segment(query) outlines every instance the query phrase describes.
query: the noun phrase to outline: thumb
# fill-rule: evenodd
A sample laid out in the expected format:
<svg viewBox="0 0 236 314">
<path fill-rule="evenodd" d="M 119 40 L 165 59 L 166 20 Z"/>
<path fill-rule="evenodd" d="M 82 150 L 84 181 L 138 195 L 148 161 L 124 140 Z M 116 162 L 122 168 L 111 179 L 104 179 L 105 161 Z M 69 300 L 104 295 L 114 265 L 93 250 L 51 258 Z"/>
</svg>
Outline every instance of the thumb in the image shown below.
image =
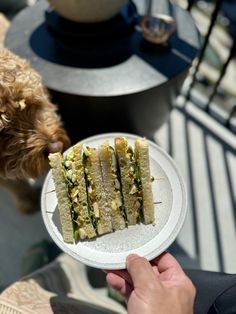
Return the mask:
<svg viewBox="0 0 236 314">
<path fill-rule="evenodd" d="M 147 287 L 150 283 L 150 281 L 154 281 L 156 285 L 157 284 L 159 283 L 158 278 L 154 272 L 150 263 L 146 259 L 135 254 L 132 254 L 128 256 L 126 260 L 127 270 L 130 275 L 131 276 L 134 288 L 136 287 L 140 287 L 141 286 L 143 288 Z"/>
</svg>

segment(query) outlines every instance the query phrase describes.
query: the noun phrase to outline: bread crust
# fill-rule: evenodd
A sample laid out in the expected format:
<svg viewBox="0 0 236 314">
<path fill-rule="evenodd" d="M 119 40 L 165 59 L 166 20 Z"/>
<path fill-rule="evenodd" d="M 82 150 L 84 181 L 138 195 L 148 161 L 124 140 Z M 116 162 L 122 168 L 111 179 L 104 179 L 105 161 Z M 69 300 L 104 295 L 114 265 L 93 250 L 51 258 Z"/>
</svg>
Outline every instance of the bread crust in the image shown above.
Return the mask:
<svg viewBox="0 0 236 314">
<path fill-rule="evenodd" d="M 135 151 L 137 162 L 137 166 L 139 167 L 141 183 L 142 187 L 142 205 L 143 221 L 145 224 L 149 224 L 154 223 L 155 218 L 154 213 L 154 205 L 152 187 L 150 170 L 149 153 L 149 149 L 147 141 L 144 139 L 137 139 L 135 142 Z"/>
<path fill-rule="evenodd" d="M 71 214 L 71 205 L 70 200 L 68 194 L 68 189 L 65 178 L 64 173 L 63 164 L 62 166 L 63 158 L 60 153 L 55 153 L 53 154 L 49 154 L 49 162 L 52 169 L 52 174 L 53 178 L 58 202 L 58 206 L 60 217 L 61 224 L 62 228 L 62 232 L 63 240 L 67 243 L 74 243 L 74 235 L 73 224 Z"/>
</svg>

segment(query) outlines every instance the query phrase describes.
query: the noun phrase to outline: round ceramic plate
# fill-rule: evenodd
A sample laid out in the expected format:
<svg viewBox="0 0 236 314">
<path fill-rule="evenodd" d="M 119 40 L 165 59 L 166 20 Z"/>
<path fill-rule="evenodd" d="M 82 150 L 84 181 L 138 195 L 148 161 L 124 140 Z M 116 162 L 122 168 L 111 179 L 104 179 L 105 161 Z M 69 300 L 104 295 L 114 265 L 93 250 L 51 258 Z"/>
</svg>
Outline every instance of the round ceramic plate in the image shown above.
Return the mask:
<svg viewBox="0 0 236 314">
<path fill-rule="evenodd" d="M 57 201 L 51 171 L 48 173 L 43 186 L 41 198 L 41 207 L 44 223 L 50 235 L 57 245 L 65 252 L 84 264 L 94 267 L 104 269 L 121 269 L 125 268 L 126 257 L 131 253 L 135 253 L 145 257 L 149 260 L 153 259 L 159 255 L 170 246 L 177 236 L 182 226 L 185 219 L 187 206 L 186 199 L 186 191 L 183 179 L 170 156 L 154 143 L 149 140 L 149 151 L 151 175 L 155 178 L 152 184 L 155 207 L 155 225 L 150 225 L 138 224 L 134 226 L 128 226 L 128 228 L 98 237 L 94 239 L 86 241 L 80 241 L 74 244 L 68 244 L 63 241 Z M 138 136 L 124 133 L 108 133 L 86 138 L 80 142 L 92 147 L 96 147 L 108 140 L 111 145 L 113 145 L 115 136 L 125 136 L 130 144 L 133 145 Z"/>
</svg>

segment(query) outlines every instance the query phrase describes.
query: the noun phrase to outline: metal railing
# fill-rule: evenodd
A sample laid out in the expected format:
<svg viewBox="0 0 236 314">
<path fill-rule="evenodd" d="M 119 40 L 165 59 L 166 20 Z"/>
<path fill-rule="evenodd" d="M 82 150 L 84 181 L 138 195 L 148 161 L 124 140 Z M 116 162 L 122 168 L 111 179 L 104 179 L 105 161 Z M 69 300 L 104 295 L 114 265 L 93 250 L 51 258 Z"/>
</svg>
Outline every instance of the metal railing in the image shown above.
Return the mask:
<svg viewBox="0 0 236 314">
<path fill-rule="evenodd" d="M 226 74 L 229 65 L 231 60 L 236 56 L 236 40 L 232 36 L 232 45 L 229 52 L 226 60 L 222 64 L 218 73 L 218 77 L 215 81 L 211 83 L 211 91 L 204 100 L 204 103 L 202 103 L 202 97 L 199 98 L 193 97 L 195 87 L 198 83 L 198 76 L 200 72 L 200 67 L 204 59 L 213 31 L 214 27 L 218 20 L 219 14 L 222 14 L 221 10 L 224 0 L 214 0 L 214 8 L 210 17 L 208 28 L 206 33 L 203 37 L 203 41 L 198 55 L 196 64 L 192 66 L 191 73 L 188 78 L 189 84 L 187 90 L 185 90 L 185 95 L 186 101 L 190 100 L 215 118 L 227 128 L 236 134 L 236 97 L 227 108 L 224 108 L 224 104 L 216 114 L 212 109 L 212 105 L 216 100 L 217 96 L 222 80 Z M 192 0 L 188 0 L 187 9 L 191 12 L 194 6 L 196 1 Z M 223 109 L 227 109 L 223 117 L 220 115 L 225 111 Z M 217 104 L 213 106 L 217 109 Z M 236 90 L 236 83 L 235 88 Z"/>
</svg>

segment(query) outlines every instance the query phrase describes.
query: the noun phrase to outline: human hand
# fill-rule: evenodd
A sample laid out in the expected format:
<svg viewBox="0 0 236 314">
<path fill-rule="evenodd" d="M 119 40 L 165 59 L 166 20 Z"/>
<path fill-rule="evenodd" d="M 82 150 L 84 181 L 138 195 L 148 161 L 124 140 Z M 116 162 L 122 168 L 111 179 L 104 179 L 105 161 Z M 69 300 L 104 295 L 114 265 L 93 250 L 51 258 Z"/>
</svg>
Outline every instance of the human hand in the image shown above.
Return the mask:
<svg viewBox="0 0 236 314">
<path fill-rule="evenodd" d="M 196 293 L 195 288 L 190 280 L 184 272 L 179 264 L 173 256 L 169 253 L 165 253 L 156 258 L 149 263 L 145 258 L 133 254 L 128 256 L 126 261 L 128 270 L 108 271 L 106 277 L 107 283 L 124 297 L 127 303 L 128 314 L 193 314 L 193 305 Z"/>
</svg>

